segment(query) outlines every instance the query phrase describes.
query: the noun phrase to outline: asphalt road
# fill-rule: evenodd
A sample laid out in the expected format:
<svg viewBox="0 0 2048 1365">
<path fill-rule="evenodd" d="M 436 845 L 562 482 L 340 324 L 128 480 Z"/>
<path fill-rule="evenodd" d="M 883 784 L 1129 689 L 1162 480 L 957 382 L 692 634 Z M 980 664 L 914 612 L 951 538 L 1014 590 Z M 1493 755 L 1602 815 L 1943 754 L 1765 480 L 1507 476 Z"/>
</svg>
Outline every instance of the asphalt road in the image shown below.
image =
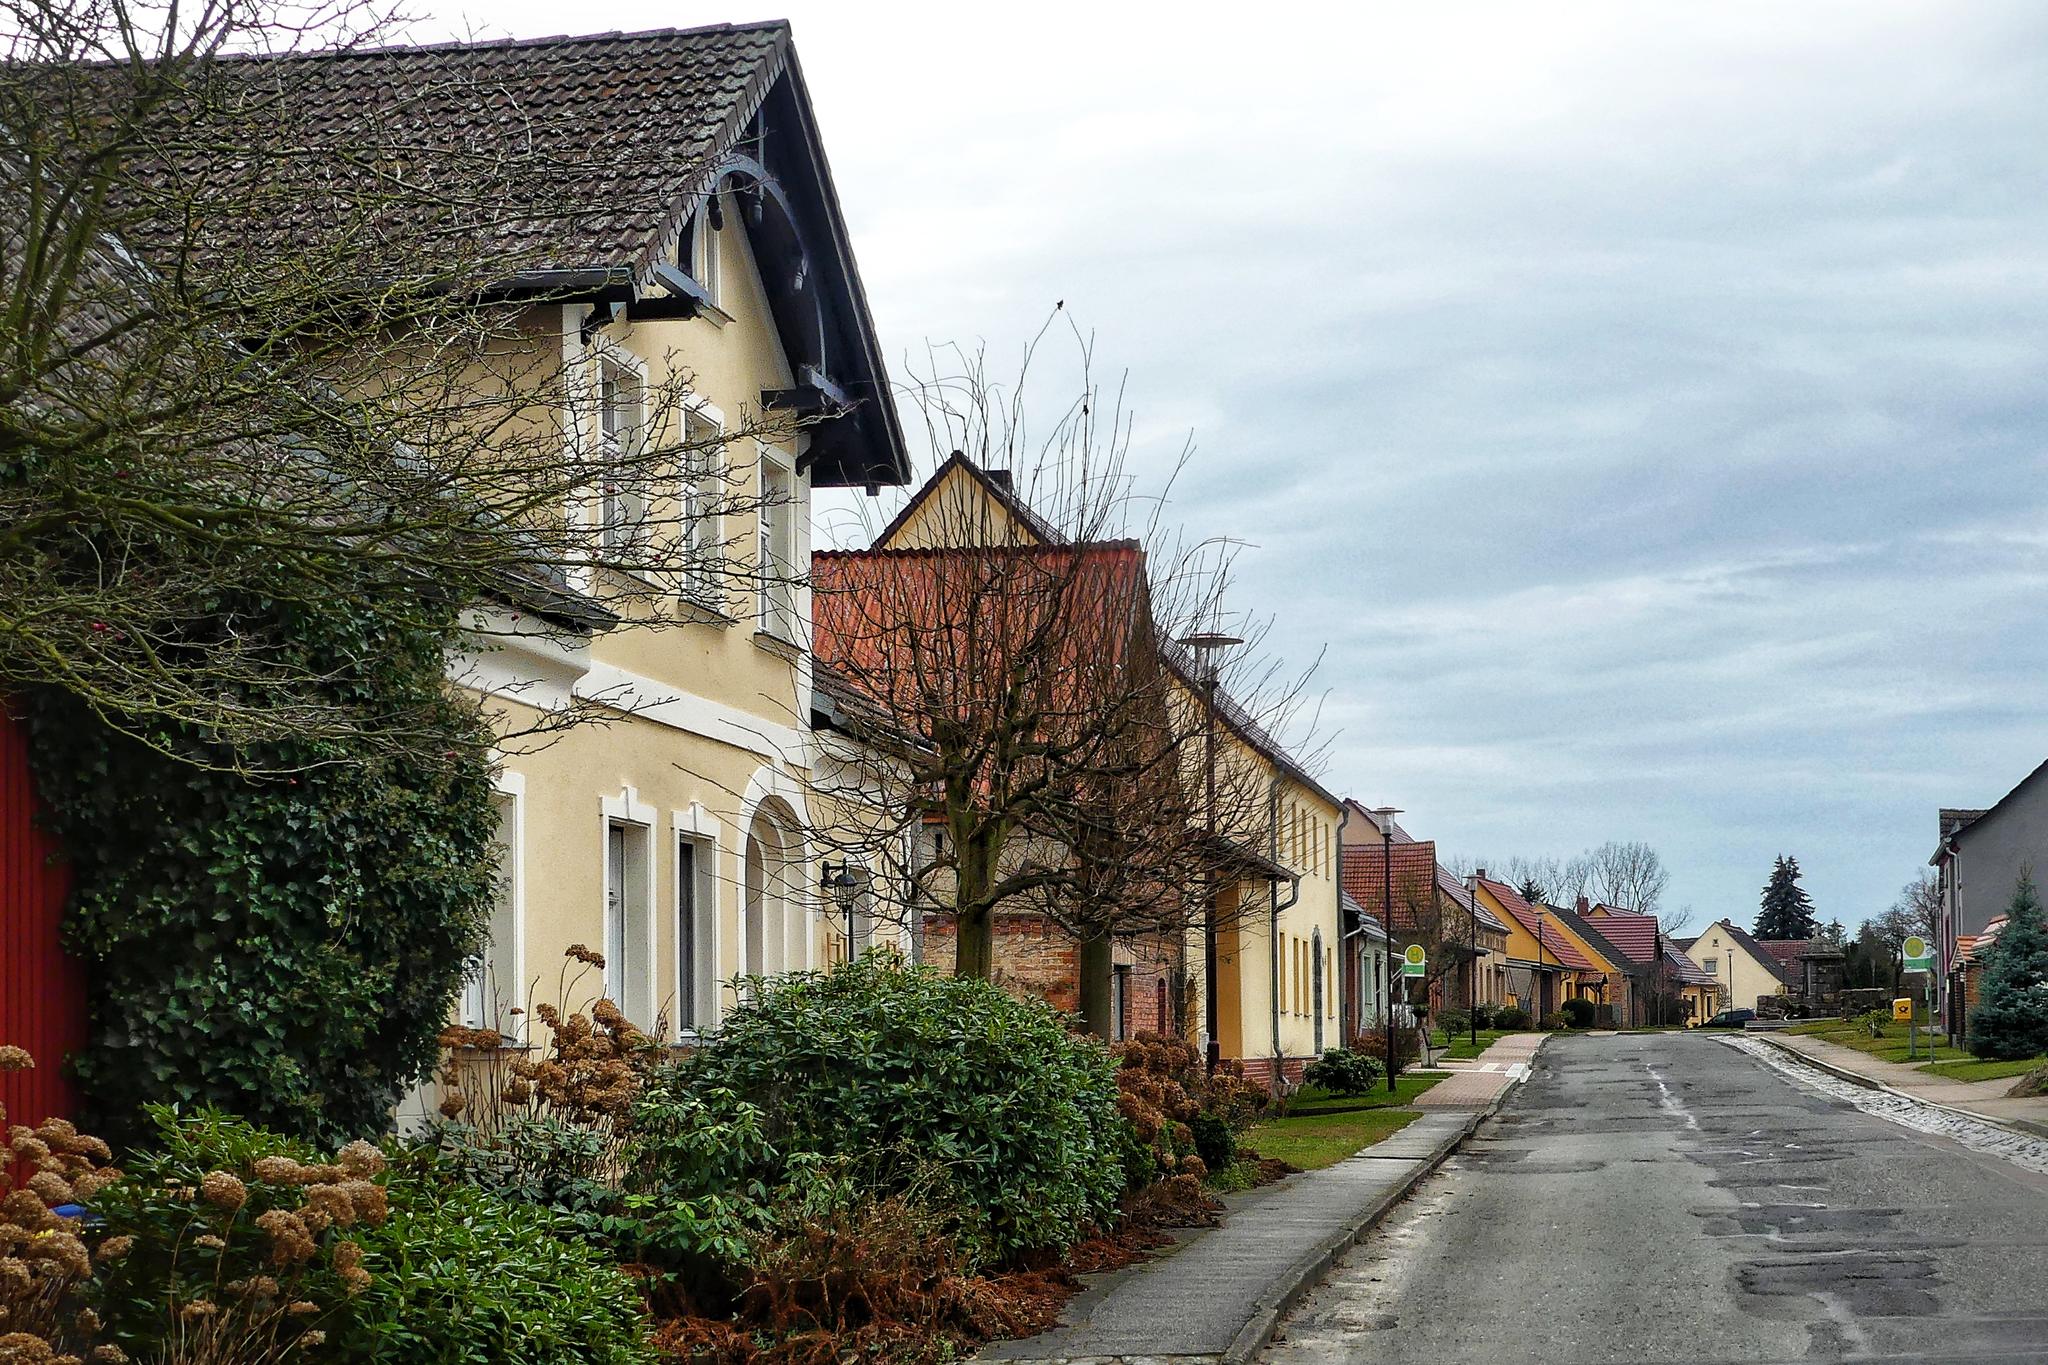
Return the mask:
<svg viewBox="0 0 2048 1365">
<path fill-rule="evenodd" d="M 1628 1362 L 1927 1361 L 2048 1362 L 2048 1175 L 1864 1112 L 1810 1089 L 1706 1035 L 1655 1034 L 1553 1039 L 1504 1108 L 1301 1303 L 1262 1358 L 1263 1365 Z"/>
</svg>

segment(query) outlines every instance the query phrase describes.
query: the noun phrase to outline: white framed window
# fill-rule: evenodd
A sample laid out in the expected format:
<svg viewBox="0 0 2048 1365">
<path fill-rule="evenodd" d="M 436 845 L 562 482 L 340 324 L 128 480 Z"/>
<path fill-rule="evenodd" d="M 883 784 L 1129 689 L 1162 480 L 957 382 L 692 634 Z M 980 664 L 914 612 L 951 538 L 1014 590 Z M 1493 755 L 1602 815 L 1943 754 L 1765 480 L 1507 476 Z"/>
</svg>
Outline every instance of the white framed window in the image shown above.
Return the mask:
<svg viewBox="0 0 2048 1365">
<path fill-rule="evenodd" d="M 676 841 L 674 926 L 676 955 L 676 1016 L 680 1030 L 686 1034 L 715 1026 L 717 967 L 716 867 L 717 847 L 714 841 L 691 832 L 679 832 Z"/>
<path fill-rule="evenodd" d="M 683 595 L 694 603 L 712 610 L 722 610 L 719 567 L 724 551 L 721 507 L 725 495 L 724 452 L 720 437 L 723 428 L 714 410 L 695 406 L 684 413 L 683 424 L 684 453 L 679 473 L 678 502 L 679 535 L 684 565 Z"/>
<path fill-rule="evenodd" d="M 634 789 L 628 786 L 619 798 L 603 799 L 604 908 L 603 919 L 604 992 L 639 1026 L 651 1029 L 655 1004 L 655 972 L 653 882 L 653 810 L 641 804 Z"/>
<path fill-rule="evenodd" d="M 645 418 L 644 384 L 638 371 L 621 357 L 607 356 L 598 361 L 597 400 L 597 433 L 603 470 L 599 513 L 602 548 L 616 558 L 628 557 L 644 546 L 652 499 L 645 470 L 638 465 Z"/>
<path fill-rule="evenodd" d="M 520 789 L 502 787 L 492 798 L 497 821 L 493 842 L 497 861 L 496 880 L 483 951 L 465 981 L 460 1004 L 460 1021 L 469 1028 L 495 1028 L 508 1035 L 517 1035 L 520 1016 L 510 1012 L 516 1007 L 523 1007 L 520 954 L 522 814 Z"/>
<path fill-rule="evenodd" d="M 1718 975 L 1718 968 L 1719 962 L 1718 958 L 1709 957 L 1702 959 L 1700 964 L 1702 971 L 1709 975 Z"/>
<path fill-rule="evenodd" d="M 797 483 L 793 468 L 780 451 L 763 446 L 759 462 L 760 493 L 757 544 L 757 607 L 760 630 L 776 638 L 793 643 L 798 641 L 797 599 L 798 545 L 796 529 L 797 507 Z"/>
</svg>

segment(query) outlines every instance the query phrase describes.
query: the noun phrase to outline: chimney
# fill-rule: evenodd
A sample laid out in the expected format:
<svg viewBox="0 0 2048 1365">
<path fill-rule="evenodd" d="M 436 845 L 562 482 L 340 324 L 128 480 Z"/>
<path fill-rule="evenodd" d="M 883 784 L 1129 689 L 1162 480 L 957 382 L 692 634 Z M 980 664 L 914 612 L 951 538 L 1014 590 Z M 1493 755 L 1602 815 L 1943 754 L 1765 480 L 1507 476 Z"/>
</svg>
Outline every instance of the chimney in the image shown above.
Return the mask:
<svg viewBox="0 0 2048 1365">
<path fill-rule="evenodd" d="M 996 469 L 992 468 L 983 470 L 984 475 L 993 483 L 1006 492 L 1012 492 L 1014 488 L 1012 471 L 1008 469 Z"/>
<path fill-rule="evenodd" d="M 1487 869 L 1483 866 L 1476 868 L 1476 879 L 1483 881 L 1487 879 Z"/>
<path fill-rule="evenodd" d="M 1579 915 L 1583 916 L 1587 914 L 1590 908 L 1588 898 L 1583 895 L 1578 895 L 1576 902 L 1576 911 Z"/>
</svg>

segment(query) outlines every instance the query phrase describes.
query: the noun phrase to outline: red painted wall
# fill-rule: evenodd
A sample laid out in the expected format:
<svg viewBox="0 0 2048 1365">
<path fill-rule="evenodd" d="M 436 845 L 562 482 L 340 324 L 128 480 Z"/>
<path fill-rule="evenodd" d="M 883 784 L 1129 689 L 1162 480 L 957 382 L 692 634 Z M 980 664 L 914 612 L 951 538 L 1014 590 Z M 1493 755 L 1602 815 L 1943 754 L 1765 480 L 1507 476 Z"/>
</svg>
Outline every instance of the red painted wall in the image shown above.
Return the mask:
<svg viewBox="0 0 2048 1365">
<path fill-rule="evenodd" d="M 23 1047 L 37 1059 L 34 1070 L 0 1073 L 0 1096 L 9 1124 L 34 1124 L 51 1115 L 71 1116 L 76 1099 L 63 1067 L 70 1054 L 83 1044 L 86 1023 L 84 975 L 80 964 L 62 950 L 60 932 L 69 879 L 64 865 L 54 860 L 55 842 L 35 822 L 37 802 L 29 768 L 25 733 L 12 716 L 0 709 L 0 1043 Z"/>
</svg>

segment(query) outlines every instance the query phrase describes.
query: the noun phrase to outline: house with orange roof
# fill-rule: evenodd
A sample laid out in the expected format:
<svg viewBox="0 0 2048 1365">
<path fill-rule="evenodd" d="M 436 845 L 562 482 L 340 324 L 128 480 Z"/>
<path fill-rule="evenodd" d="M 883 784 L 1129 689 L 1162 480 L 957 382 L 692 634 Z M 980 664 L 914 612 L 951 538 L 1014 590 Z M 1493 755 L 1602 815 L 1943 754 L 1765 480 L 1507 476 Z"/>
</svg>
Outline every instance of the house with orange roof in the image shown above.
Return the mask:
<svg viewBox="0 0 2048 1365">
<path fill-rule="evenodd" d="M 1713 1014 L 1719 984 L 1680 950 L 1653 915 L 1592 902 L 1580 896 L 1576 913 L 1629 960 L 1630 1000 L 1621 1008 L 1620 1022 L 1632 1027 L 1665 1022 L 1663 1004 L 1667 999 L 1681 1004 L 1685 1021 L 1697 1024 Z"/>
<path fill-rule="evenodd" d="M 1511 886 L 1487 876 L 1484 867 L 1474 876 L 1476 902 L 1506 924 L 1506 982 L 1509 1002 L 1528 1011 L 1535 1020 L 1556 1012 L 1564 999 L 1579 996 L 1581 983 L 1604 977 L 1607 973 L 1559 928 L 1555 912 L 1545 905 L 1532 905 Z"/>
</svg>

